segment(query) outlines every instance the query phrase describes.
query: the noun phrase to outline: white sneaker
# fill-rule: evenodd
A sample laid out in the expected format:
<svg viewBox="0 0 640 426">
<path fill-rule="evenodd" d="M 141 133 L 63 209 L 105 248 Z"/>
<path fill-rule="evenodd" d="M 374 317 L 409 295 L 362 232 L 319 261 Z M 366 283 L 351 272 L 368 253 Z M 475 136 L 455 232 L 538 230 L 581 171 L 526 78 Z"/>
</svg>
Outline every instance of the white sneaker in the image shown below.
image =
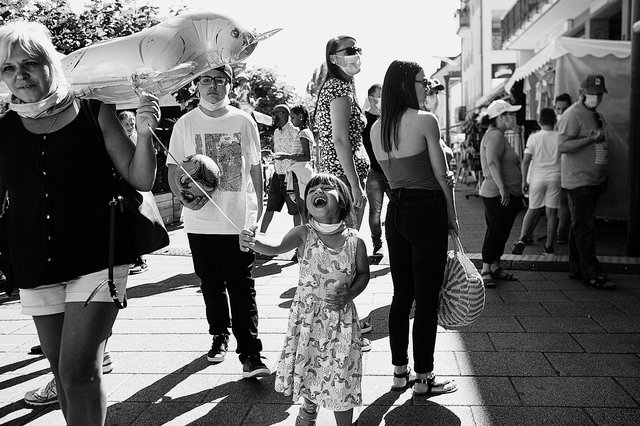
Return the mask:
<svg viewBox="0 0 640 426">
<path fill-rule="evenodd" d="M 56 385 L 55 378 L 53 378 L 45 385 L 39 389 L 30 391 L 25 394 L 24 400 L 27 404 L 35 406 L 41 406 L 50 405 L 58 402 L 57 395 L 57 390 Z"/>
</svg>

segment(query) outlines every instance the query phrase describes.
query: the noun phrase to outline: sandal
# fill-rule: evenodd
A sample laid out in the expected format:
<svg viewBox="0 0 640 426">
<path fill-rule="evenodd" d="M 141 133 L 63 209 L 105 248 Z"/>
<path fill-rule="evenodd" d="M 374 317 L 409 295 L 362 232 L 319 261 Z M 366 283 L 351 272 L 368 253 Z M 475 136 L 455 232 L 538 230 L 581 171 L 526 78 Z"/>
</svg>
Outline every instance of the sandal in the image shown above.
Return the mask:
<svg viewBox="0 0 640 426">
<path fill-rule="evenodd" d="M 407 366 L 407 370 L 403 373 L 394 373 L 394 383 L 391 388 L 391 390 L 396 391 L 402 391 L 406 389 L 408 387 L 411 368 Z M 395 384 L 396 383 L 396 379 L 401 379 L 405 380 L 405 381 L 404 385 L 400 386 Z"/>
<path fill-rule="evenodd" d="M 493 278 L 497 280 L 508 281 L 517 281 L 518 279 L 515 275 L 511 273 L 506 271 L 502 268 L 497 268 L 497 269 L 493 271 Z"/>
<path fill-rule="evenodd" d="M 494 288 L 495 286 L 494 278 L 493 277 L 493 273 L 489 271 L 486 271 L 481 273 L 481 275 L 485 288 Z"/>
<path fill-rule="evenodd" d="M 584 281 L 585 285 L 601 290 L 616 290 L 616 284 L 609 281 L 605 275 L 600 275 L 598 277 Z"/>
<path fill-rule="evenodd" d="M 316 425 L 317 416 L 318 416 L 317 406 L 315 411 L 310 411 L 306 408 L 304 402 L 299 411 L 299 412 L 295 422 L 295 426 L 312 426 Z"/>
<path fill-rule="evenodd" d="M 415 381 L 413 393 L 414 396 L 437 395 L 445 394 L 454 392 L 458 390 L 457 383 L 453 380 L 445 380 L 439 381 L 435 375 L 431 378 L 427 379 L 422 379 L 416 378 Z M 415 384 L 427 384 L 427 392 L 416 392 L 415 388 Z"/>
</svg>

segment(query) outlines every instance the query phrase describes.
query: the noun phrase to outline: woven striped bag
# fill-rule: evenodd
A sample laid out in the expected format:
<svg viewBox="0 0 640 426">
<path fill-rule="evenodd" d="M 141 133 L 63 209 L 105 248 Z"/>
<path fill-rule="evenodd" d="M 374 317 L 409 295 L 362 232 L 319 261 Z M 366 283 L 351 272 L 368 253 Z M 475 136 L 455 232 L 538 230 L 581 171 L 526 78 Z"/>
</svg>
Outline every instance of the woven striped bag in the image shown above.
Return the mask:
<svg viewBox="0 0 640 426">
<path fill-rule="evenodd" d="M 461 327 L 470 324 L 478 318 L 484 309 L 485 297 L 485 290 L 481 275 L 464 252 L 458 235 L 451 231 L 450 235 L 453 242 L 453 250 L 448 250 L 443 284 L 439 297 L 438 324 L 447 329 Z"/>
</svg>

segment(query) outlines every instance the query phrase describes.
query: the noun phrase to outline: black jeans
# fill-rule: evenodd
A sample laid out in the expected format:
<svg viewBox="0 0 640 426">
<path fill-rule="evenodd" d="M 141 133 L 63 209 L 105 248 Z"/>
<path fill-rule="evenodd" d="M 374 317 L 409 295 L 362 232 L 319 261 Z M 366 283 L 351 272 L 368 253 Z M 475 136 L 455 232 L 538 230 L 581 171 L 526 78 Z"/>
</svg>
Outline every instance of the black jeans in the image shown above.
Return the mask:
<svg viewBox="0 0 640 426">
<path fill-rule="evenodd" d="M 414 355 L 414 369 L 416 373 L 427 373 L 433 370 L 435 345 L 437 329 L 437 317 L 439 293 L 442 286 L 446 261 L 448 230 L 447 208 L 443 192 L 439 190 L 425 190 L 398 189 L 392 190 L 386 218 L 386 235 L 394 292 L 389 315 L 389 332 L 393 366 L 408 365 L 409 322 L 412 305 L 415 300 L 415 312 L 412 336 Z"/>
<path fill-rule="evenodd" d="M 569 234 L 569 260 L 571 272 L 580 273 L 585 280 L 594 279 L 601 273 L 601 267 L 596 255 L 595 233 L 596 223 L 596 209 L 598 200 L 604 191 L 606 184 L 591 186 L 585 186 L 567 190 L 568 202 L 571 215 L 571 226 Z"/>
<path fill-rule="evenodd" d="M 242 252 L 239 248 L 238 235 L 214 235 L 189 233 L 188 236 L 195 272 L 201 280 L 201 288 L 206 308 L 206 315 L 211 335 L 224 334 L 228 335 L 230 326 L 237 341 L 237 352 L 240 356 L 241 363 L 249 355 L 258 354 L 262 349 L 262 344 L 258 337 L 258 313 L 256 301 L 255 282 L 251 275 L 251 268 L 256 256 L 251 252 Z M 229 304 L 231 308 L 231 317 L 229 313 Z"/>
<path fill-rule="evenodd" d="M 505 245 L 509 237 L 515 219 L 520 211 L 523 207 L 522 201 L 522 197 L 511 195 L 509 204 L 506 206 L 501 205 L 501 196 L 491 198 L 481 197 L 485 208 L 485 219 L 487 228 L 485 234 L 482 250 L 482 262 L 490 264 L 499 261 L 504 251 Z"/>
</svg>

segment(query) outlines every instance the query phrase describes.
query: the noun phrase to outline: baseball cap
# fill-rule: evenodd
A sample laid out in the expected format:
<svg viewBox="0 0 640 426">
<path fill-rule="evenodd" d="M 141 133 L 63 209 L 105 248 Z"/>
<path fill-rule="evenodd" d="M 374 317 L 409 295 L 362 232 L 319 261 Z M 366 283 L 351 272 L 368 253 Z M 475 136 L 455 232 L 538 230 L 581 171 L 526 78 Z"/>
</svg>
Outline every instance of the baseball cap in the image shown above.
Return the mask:
<svg viewBox="0 0 640 426">
<path fill-rule="evenodd" d="M 581 87 L 588 94 L 595 94 L 608 93 L 608 92 L 605 86 L 605 81 L 603 76 L 598 74 L 594 74 L 592 75 L 588 75 L 583 81 Z"/>
<path fill-rule="evenodd" d="M 442 91 L 446 88 L 438 81 L 440 80 L 433 78 L 435 79 L 428 79 L 428 90 L 431 91 Z"/>
<path fill-rule="evenodd" d="M 232 83 L 233 79 L 233 72 L 232 68 L 229 64 L 225 64 L 223 65 L 212 69 L 219 71 L 220 71 L 227 75 L 227 76 Z"/>
<path fill-rule="evenodd" d="M 492 119 L 506 112 L 513 112 L 521 110 L 521 105 L 512 105 L 506 101 L 502 100 L 495 100 L 489 105 L 486 111 L 487 116 Z"/>
</svg>

